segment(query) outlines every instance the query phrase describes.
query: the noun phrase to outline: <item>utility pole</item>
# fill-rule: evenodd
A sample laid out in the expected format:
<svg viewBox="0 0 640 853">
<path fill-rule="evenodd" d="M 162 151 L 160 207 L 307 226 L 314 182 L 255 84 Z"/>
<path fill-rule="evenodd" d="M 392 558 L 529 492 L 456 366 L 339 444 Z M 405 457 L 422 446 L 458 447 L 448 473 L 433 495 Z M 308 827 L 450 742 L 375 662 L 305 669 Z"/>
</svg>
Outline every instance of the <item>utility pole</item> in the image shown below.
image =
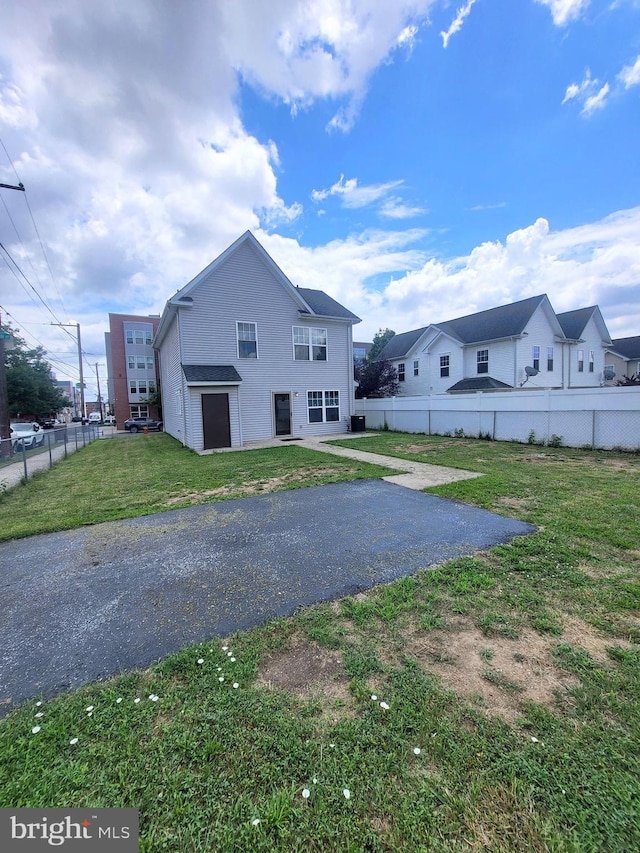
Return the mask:
<svg viewBox="0 0 640 853">
<path fill-rule="evenodd" d="M 0 440 L 10 439 L 10 422 L 8 400 L 8 393 L 6 376 L 5 355 L 5 341 L 12 337 L 2 329 L 1 316 L 0 314 Z M 0 441 L 0 457 L 11 456 L 11 442 Z M 0 183 L 0 188 L 25 191 L 24 185 L 20 182 L 18 186 L 2 183 Z"/>
<path fill-rule="evenodd" d="M 96 374 L 98 393 L 98 399 L 99 409 L 101 417 L 101 422 L 104 418 L 104 415 L 102 401 L 99 376 L 98 369 L 98 362 L 95 365 L 96 370 Z"/>
<path fill-rule="evenodd" d="M 11 454 L 11 442 L 9 441 L 11 432 L 10 427 L 10 423 L 5 358 L 5 341 L 11 337 L 8 333 L 3 331 L 0 313 L 0 437 L 3 441 L 0 444 L 0 457 L 9 457 Z"/>
<path fill-rule="evenodd" d="M 83 419 L 86 417 L 85 409 L 84 380 L 83 375 L 83 366 L 81 340 L 80 328 L 80 324 L 70 324 L 52 323 L 51 325 L 62 327 L 76 328 L 78 350 L 80 387 L 81 405 L 81 410 L 80 414 Z"/>
</svg>

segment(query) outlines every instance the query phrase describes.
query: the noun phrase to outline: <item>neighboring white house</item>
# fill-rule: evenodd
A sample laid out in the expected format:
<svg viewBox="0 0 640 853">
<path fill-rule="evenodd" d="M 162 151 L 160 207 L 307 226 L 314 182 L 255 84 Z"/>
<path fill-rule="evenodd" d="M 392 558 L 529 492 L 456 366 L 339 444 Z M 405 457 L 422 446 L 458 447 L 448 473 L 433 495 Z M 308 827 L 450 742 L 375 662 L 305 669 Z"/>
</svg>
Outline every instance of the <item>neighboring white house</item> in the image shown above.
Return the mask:
<svg viewBox="0 0 640 853">
<path fill-rule="evenodd" d="M 633 378 L 631 377 L 640 376 L 640 336 L 634 336 L 625 338 L 613 339 L 609 348 L 607 348 L 606 361 L 608 372 L 612 379 Z"/>
<path fill-rule="evenodd" d="M 401 396 L 478 391 L 504 390 L 525 385 L 547 388 L 598 386 L 604 381 L 605 347 L 611 341 L 598 307 L 556 315 L 547 296 L 543 294 L 517 302 L 396 335 L 386 345 L 378 357 L 390 361 L 397 369 Z"/>
<path fill-rule="evenodd" d="M 238 447 L 250 441 L 279 437 L 285 438 L 344 433 L 354 405 L 352 326 L 361 320 L 322 291 L 295 287 L 248 230 L 213 262 L 168 300 L 153 343 L 159 354 L 164 430 L 195 451 L 224 447 Z"/>
</svg>

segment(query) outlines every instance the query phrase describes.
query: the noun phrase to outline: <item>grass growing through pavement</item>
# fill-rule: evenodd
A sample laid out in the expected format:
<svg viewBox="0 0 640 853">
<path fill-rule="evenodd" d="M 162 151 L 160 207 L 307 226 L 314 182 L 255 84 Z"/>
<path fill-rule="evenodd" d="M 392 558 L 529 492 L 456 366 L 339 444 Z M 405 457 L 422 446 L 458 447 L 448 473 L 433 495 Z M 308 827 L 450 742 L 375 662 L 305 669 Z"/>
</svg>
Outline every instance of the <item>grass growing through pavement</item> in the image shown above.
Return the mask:
<svg viewBox="0 0 640 853">
<path fill-rule="evenodd" d="M 388 433 L 352 441 L 355 447 L 484 472 L 484 477 L 439 487 L 434 492 L 539 524 L 538 533 L 338 602 L 321 604 L 258 629 L 183 650 L 144 672 L 135 672 L 41 703 L 29 702 L 0 721 L 0 806 L 132 806 L 140 808 L 142 851 L 627 851 L 640 849 L 640 585 L 640 530 L 635 520 L 640 462 L 639 456 Z M 169 494 L 207 491 L 209 482 L 190 483 L 168 471 Z M 148 446 L 130 442 L 142 455 L 128 458 L 128 482 L 141 478 Z M 231 466 L 213 488 L 240 485 Z M 65 493 L 55 492 L 60 518 L 65 518 Z M 313 453 L 304 464 L 316 475 L 320 461 Z M 47 491 L 53 471 L 39 480 L 39 490 Z M 148 504 L 162 509 L 161 487 Z M 227 456 L 239 464 L 255 452 Z M 17 495 L 7 495 L 1 505 L 3 512 Z M 263 475 L 273 450 L 259 464 Z M 259 479 L 245 470 L 245 481 Z"/>
</svg>

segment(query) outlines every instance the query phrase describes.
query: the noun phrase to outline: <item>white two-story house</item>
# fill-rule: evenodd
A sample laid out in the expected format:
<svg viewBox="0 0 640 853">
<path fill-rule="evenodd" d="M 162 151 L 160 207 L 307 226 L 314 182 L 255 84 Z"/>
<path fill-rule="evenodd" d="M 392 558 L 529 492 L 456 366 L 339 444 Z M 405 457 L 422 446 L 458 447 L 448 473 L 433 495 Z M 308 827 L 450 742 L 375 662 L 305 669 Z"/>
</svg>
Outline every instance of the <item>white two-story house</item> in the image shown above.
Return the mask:
<svg viewBox="0 0 640 853">
<path fill-rule="evenodd" d="M 334 434 L 345 432 L 354 407 L 352 327 L 361 320 L 323 291 L 294 286 L 251 233 L 247 232 L 167 301 L 153 344 L 159 354 L 164 430 L 195 451 L 226 447 L 238 447 L 255 440 Z"/>
<path fill-rule="evenodd" d="M 512 389 L 525 386 L 550 388 L 581 387 L 603 384 L 605 347 L 610 338 L 598 307 L 556 315 L 547 296 L 542 295 L 396 335 L 388 342 L 378 358 L 390 361 L 397 369 L 401 396 Z"/>
</svg>

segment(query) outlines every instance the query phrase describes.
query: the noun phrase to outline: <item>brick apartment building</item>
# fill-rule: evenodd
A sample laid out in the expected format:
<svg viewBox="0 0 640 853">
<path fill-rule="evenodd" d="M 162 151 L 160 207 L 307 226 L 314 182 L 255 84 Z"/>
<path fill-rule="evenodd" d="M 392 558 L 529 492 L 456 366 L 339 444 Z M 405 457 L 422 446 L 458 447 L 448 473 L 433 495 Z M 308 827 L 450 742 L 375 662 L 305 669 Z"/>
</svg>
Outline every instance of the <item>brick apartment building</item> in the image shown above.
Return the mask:
<svg viewBox="0 0 640 853">
<path fill-rule="evenodd" d="M 157 356 L 152 346 L 152 341 L 160 321 L 160 315 L 142 316 L 115 314 L 109 313 L 109 332 L 105 333 L 108 376 L 108 391 L 109 403 L 115 417 L 117 426 L 122 429 L 124 421 L 131 417 L 159 417 L 158 407 L 150 404 L 148 400 L 149 395 L 159 390 L 158 383 L 159 374 Z"/>
</svg>

